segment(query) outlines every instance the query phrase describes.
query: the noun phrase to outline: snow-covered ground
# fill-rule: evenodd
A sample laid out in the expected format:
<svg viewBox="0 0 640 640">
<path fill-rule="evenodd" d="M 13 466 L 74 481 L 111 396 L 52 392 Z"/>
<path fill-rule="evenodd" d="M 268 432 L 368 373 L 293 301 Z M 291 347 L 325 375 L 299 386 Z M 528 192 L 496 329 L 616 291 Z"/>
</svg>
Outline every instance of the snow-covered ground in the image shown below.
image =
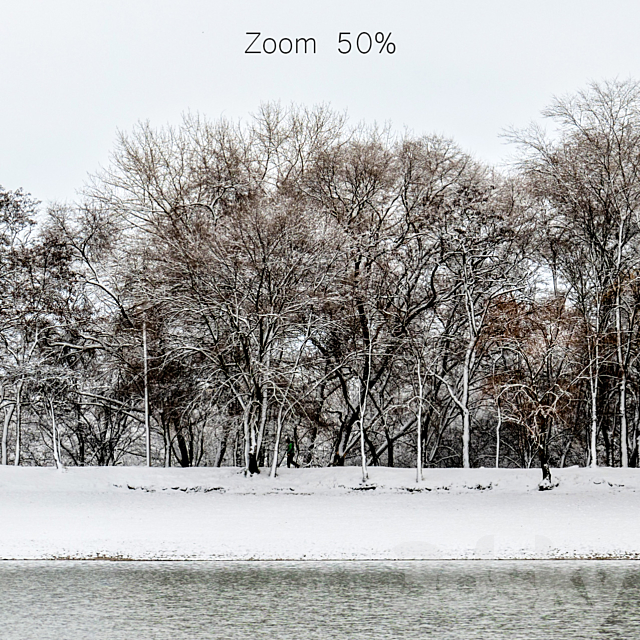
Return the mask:
<svg viewBox="0 0 640 640">
<path fill-rule="evenodd" d="M 640 558 L 640 469 L 570 469 L 552 470 L 560 485 L 552 491 L 537 491 L 541 470 L 449 469 L 425 470 L 423 483 L 415 483 L 415 469 L 370 468 L 368 484 L 361 484 L 360 468 L 282 469 L 273 481 L 266 472 L 246 478 L 234 468 L 148 469 L 140 467 L 74 468 L 69 469 L 0 467 L 0 559 L 85 558 L 166 559 L 429 559 L 486 558 Z"/>
</svg>

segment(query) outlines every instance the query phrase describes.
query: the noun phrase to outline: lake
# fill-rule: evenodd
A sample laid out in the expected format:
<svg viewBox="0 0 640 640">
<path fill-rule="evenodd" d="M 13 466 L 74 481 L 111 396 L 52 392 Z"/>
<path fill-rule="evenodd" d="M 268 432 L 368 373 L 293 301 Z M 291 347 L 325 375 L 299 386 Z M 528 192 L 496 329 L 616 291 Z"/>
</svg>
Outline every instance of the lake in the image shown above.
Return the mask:
<svg viewBox="0 0 640 640">
<path fill-rule="evenodd" d="M 620 561 L 463 561 L 379 562 L 208 562 L 5 561 L 0 563 L 0 638 L 16 640 L 135 639 L 229 639 L 258 637 L 270 640 L 405 638 L 552 640 L 640 637 L 640 563 Z"/>
</svg>

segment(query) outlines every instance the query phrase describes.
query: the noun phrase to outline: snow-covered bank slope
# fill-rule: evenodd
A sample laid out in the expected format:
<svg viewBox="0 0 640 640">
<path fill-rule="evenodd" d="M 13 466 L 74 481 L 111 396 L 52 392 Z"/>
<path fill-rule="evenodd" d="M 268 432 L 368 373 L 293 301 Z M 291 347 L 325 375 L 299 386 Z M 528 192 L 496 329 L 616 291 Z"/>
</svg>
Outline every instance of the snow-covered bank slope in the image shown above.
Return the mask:
<svg viewBox="0 0 640 640">
<path fill-rule="evenodd" d="M 640 470 L 569 468 L 552 472 L 561 485 L 552 491 L 538 492 L 539 470 L 449 469 L 425 470 L 424 481 L 416 485 L 414 469 L 371 468 L 369 483 L 362 485 L 359 468 L 325 469 L 282 469 L 277 479 L 271 480 L 266 473 L 246 478 L 235 469 L 148 469 L 137 467 L 52 469 L 0 467 L 0 559 L 117 557 L 137 559 L 346 559 L 619 557 L 640 558 Z"/>
</svg>

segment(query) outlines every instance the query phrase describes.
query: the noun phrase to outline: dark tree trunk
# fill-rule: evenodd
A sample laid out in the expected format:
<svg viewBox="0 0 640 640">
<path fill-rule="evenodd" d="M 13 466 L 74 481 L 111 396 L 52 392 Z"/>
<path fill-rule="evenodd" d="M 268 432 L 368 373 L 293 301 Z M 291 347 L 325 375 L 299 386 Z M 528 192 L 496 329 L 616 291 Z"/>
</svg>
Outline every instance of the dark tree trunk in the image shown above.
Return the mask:
<svg viewBox="0 0 640 640">
<path fill-rule="evenodd" d="M 376 451 L 376 448 L 369 438 L 366 431 L 364 433 L 364 437 L 366 445 L 368 446 L 371 457 L 371 466 L 379 466 L 379 457 Z"/>
<path fill-rule="evenodd" d="M 313 457 L 313 453 L 318 432 L 318 428 L 315 424 L 311 429 L 309 435 L 310 443 L 305 454 L 304 460 L 304 464 L 307 466 L 311 464 Z"/>
<path fill-rule="evenodd" d="M 228 432 L 226 429 L 223 433 L 219 446 L 216 457 L 215 464 L 216 467 L 220 467 L 224 458 L 226 452 L 228 436 Z"/>
<path fill-rule="evenodd" d="M 256 457 L 255 453 L 250 453 L 249 456 L 249 465 L 248 470 L 250 474 L 256 473 L 259 474 L 260 470 L 258 466 Z"/>
<path fill-rule="evenodd" d="M 388 429 L 385 428 L 385 435 L 387 443 L 387 467 L 394 467 L 394 452 L 393 448 L 394 442 L 392 438 L 390 437 Z"/>
<path fill-rule="evenodd" d="M 332 466 L 341 467 L 345 465 L 345 455 L 341 453 L 341 449 L 346 449 L 346 444 L 348 440 L 348 435 L 349 429 L 346 434 L 344 430 L 341 428 L 338 434 L 334 451 L 332 462 Z"/>
<path fill-rule="evenodd" d="M 177 457 L 179 462 L 182 467 L 189 467 L 191 464 L 191 459 L 189 449 L 186 442 L 181 430 L 176 430 L 176 440 L 178 445 L 179 453 Z"/>
<path fill-rule="evenodd" d="M 352 430 L 359 417 L 357 410 L 347 419 L 342 423 L 337 436 L 333 459 L 331 465 L 341 467 L 345 465 L 345 460 L 347 453 L 347 447 Z"/>
<path fill-rule="evenodd" d="M 630 457 L 629 462 L 629 466 L 632 467 L 638 467 L 638 447 L 636 446 L 633 450 Z"/>
<path fill-rule="evenodd" d="M 86 445 L 84 429 L 81 419 L 81 412 L 80 405 L 76 404 L 75 406 L 76 412 L 75 425 L 76 423 L 76 433 L 78 444 L 78 466 L 84 466 L 86 461 Z"/>
<path fill-rule="evenodd" d="M 611 450 L 611 441 L 609 436 L 609 432 L 606 426 L 604 424 L 601 429 L 605 448 L 606 462 L 606 466 L 611 466 L 612 453 Z"/>
<path fill-rule="evenodd" d="M 540 464 L 542 472 L 542 480 L 538 485 L 540 490 L 548 490 L 554 487 L 550 470 L 549 449 L 549 441 L 551 429 L 551 419 L 544 419 L 543 428 L 538 441 L 538 452 Z"/>
</svg>

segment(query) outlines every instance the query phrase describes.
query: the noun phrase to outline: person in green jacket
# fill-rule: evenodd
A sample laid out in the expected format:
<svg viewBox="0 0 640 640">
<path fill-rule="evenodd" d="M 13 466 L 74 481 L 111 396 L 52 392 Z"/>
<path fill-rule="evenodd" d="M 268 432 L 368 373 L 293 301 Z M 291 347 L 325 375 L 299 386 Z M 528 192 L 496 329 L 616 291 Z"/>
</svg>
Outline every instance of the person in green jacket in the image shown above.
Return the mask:
<svg viewBox="0 0 640 640">
<path fill-rule="evenodd" d="M 300 466 L 294 461 L 295 447 L 294 443 L 287 436 L 286 443 L 286 447 L 287 467 L 289 468 L 293 464 L 297 468 Z"/>
</svg>

